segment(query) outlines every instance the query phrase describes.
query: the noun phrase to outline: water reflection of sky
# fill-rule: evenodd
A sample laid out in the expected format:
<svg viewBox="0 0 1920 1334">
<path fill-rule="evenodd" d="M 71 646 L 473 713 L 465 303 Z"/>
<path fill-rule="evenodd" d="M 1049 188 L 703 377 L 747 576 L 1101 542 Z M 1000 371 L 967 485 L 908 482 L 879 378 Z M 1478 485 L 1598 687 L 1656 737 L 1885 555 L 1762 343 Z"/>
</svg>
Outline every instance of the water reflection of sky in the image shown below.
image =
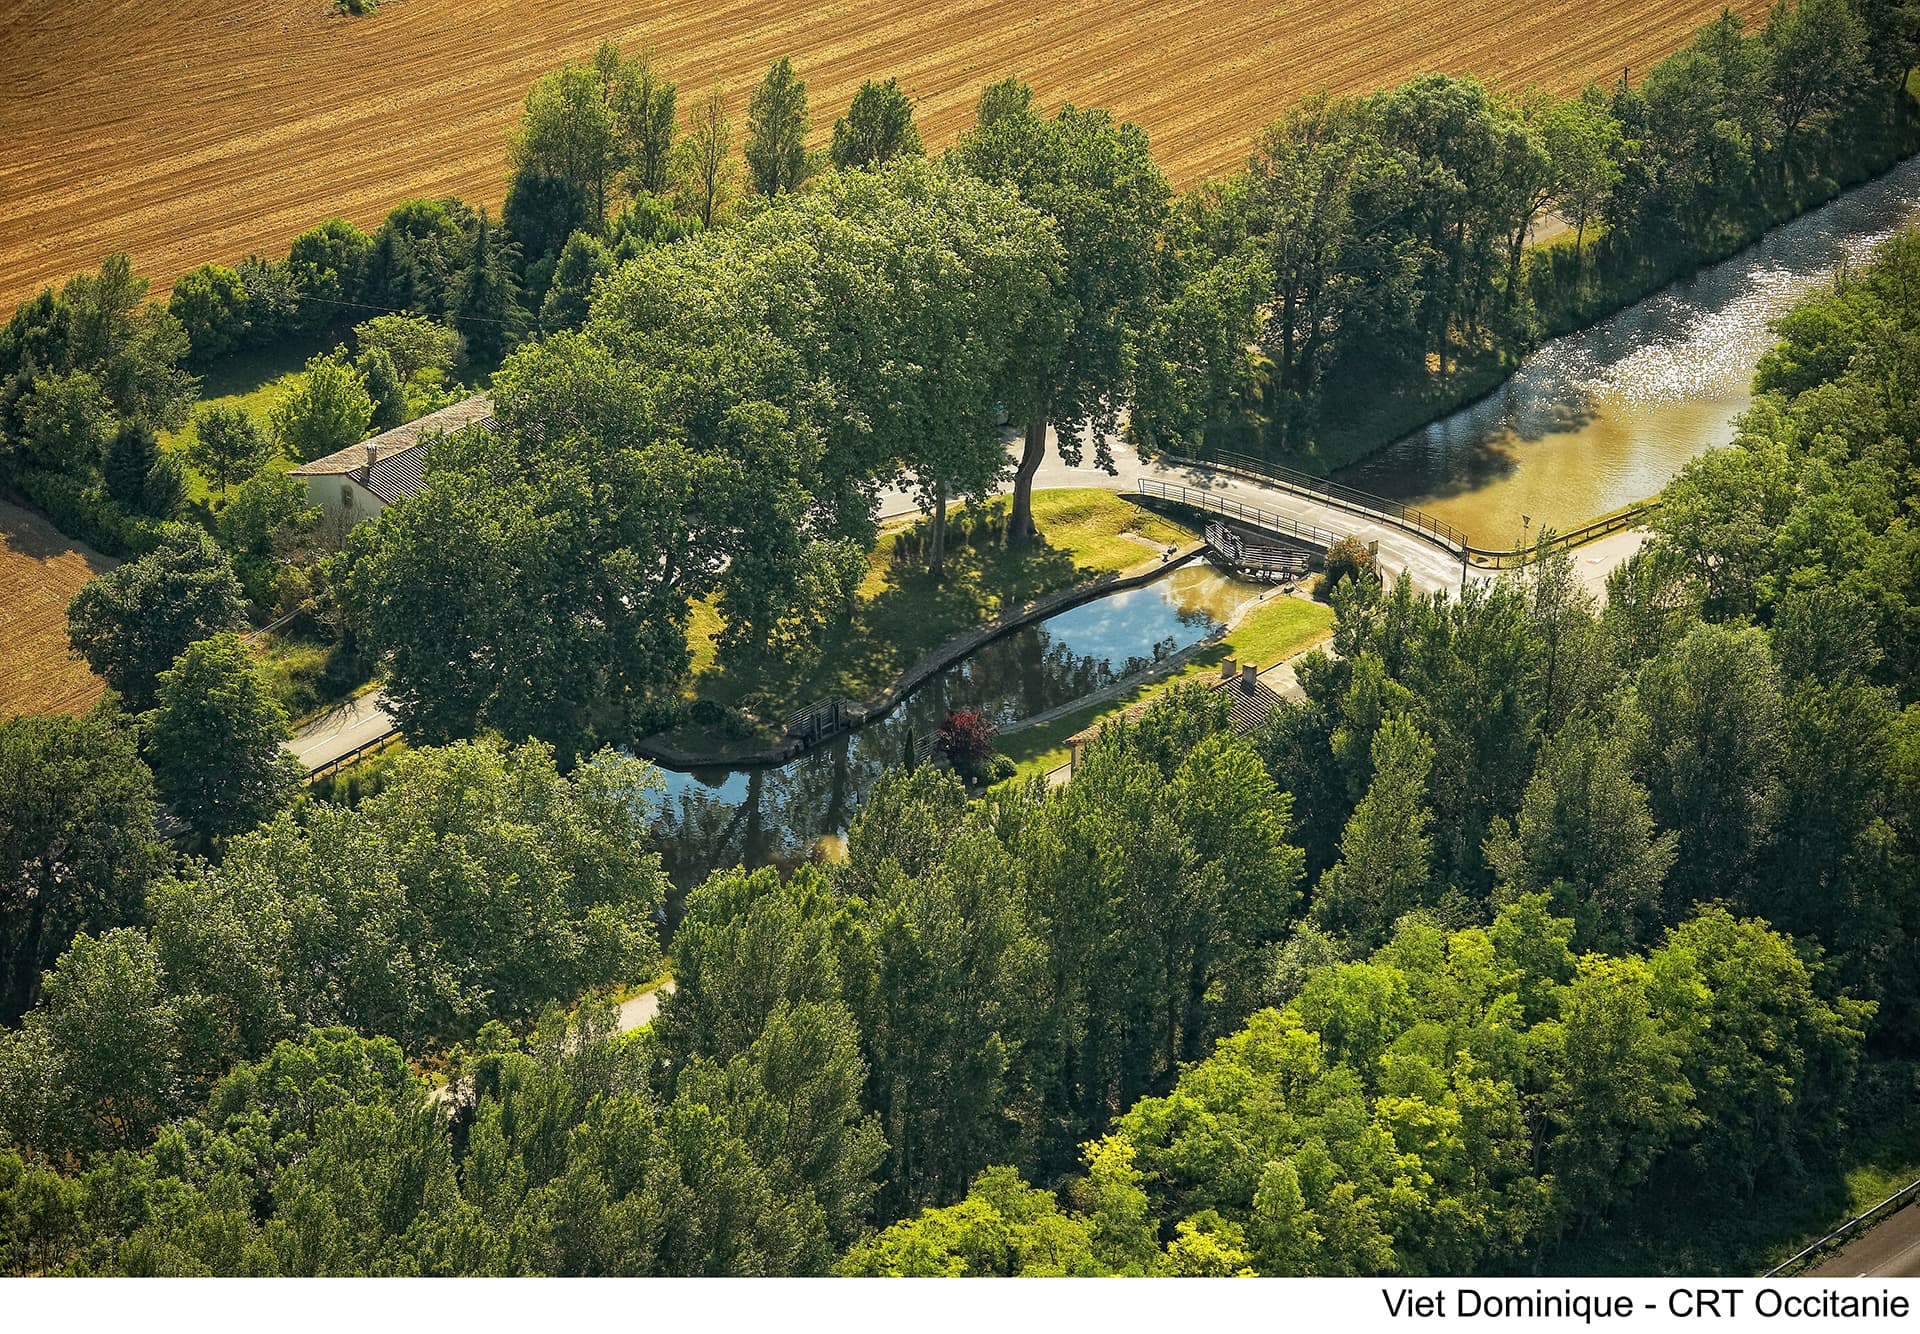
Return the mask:
<svg viewBox="0 0 1920 1334">
<path fill-rule="evenodd" d="M 1206 566 L 1189 565 L 1145 587 L 1107 595 L 1002 637 L 930 679 L 886 718 L 782 766 L 743 770 L 665 771 L 666 787 L 657 828 L 664 859 L 679 888 L 688 888 L 719 867 L 803 859 L 820 838 L 844 832 L 864 790 L 886 769 L 897 766 L 956 707 L 983 709 L 1004 726 L 1092 693 L 1204 637 L 1264 590 L 1228 579 Z"/>
<path fill-rule="evenodd" d="M 1876 245 L 1920 214 L 1920 159 L 1912 159 L 1879 179 L 1769 234 L 1757 245 L 1587 330 L 1545 344 L 1492 396 L 1341 472 L 1348 484 L 1418 505 L 1462 528 L 1485 546 L 1521 539 L 1522 516 L 1563 529 L 1659 490 L 1690 456 L 1731 439 L 1731 421 L 1749 404 L 1752 373 L 1774 338 L 1770 324 L 1805 294 L 1829 280 L 1840 264 L 1862 262 Z"/>
</svg>

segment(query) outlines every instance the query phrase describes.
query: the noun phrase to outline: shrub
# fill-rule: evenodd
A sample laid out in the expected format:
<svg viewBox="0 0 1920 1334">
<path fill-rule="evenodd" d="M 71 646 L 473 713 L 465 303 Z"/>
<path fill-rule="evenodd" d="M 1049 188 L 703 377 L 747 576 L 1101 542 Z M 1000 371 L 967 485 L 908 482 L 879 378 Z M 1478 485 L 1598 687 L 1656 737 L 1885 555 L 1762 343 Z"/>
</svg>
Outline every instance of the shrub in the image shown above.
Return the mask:
<svg viewBox="0 0 1920 1334">
<path fill-rule="evenodd" d="M 160 541 L 161 521 L 128 514 L 101 491 L 64 474 L 30 470 L 19 479 L 20 488 L 32 505 L 44 513 L 63 534 L 88 544 L 106 554 L 130 560 L 154 550 Z"/>
<path fill-rule="evenodd" d="M 1362 580 L 1375 577 L 1375 563 L 1373 554 L 1365 543 L 1354 537 L 1343 537 L 1328 549 L 1323 588 L 1330 589 L 1344 579 Z"/>
<path fill-rule="evenodd" d="M 988 760 L 994 755 L 994 740 L 998 727 L 981 711 L 962 709 L 951 712 L 939 727 L 936 748 L 952 767 L 970 781 L 978 781 L 984 774 Z"/>
</svg>

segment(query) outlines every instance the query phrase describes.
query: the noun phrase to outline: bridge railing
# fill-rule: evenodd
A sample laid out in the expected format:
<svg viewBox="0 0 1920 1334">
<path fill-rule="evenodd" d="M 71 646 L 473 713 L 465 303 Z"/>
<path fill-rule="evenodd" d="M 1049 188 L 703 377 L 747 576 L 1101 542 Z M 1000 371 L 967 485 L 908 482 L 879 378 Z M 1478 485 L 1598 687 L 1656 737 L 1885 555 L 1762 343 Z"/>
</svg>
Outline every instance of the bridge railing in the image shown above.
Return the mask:
<svg viewBox="0 0 1920 1334">
<path fill-rule="evenodd" d="M 1466 556 L 1478 567 L 1497 570 L 1517 568 L 1532 562 L 1544 554 L 1554 554 L 1569 550 L 1609 534 L 1638 526 L 1659 503 L 1657 499 L 1629 507 L 1621 512 L 1601 518 L 1565 533 L 1556 533 L 1543 545 L 1503 550 L 1494 550 L 1466 547 Z"/>
<path fill-rule="evenodd" d="M 1314 525 L 1302 523 L 1212 492 L 1142 477 L 1136 482 L 1140 495 L 1156 497 L 1233 519 L 1248 526 L 1307 542 L 1324 549 L 1341 540 L 1342 535 Z"/>
<path fill-rule="evenodd" d="M 1178 460 L 1221 471 L 1243 475 L 1263 483 L 1378 522 L 1404 529 L 1453 551 L 1457 555 L 1471 547 L 1466 534 L 1447 522 L 1418 509 L 1341 484 L 1243 454 L 1213 450 L 1201 456 Z"/>
<path fill-rule="evenodd" d="M 1472 544 L 1464 530 L 1416 508 L 1248 455 L 1224 451 L 1211 451 L 1191 457 L 1167 456 L 1169 461 L 1237 475 L 1416 535 L 1483 569 L 1501 570 L 1520 568 L 1542 555 L 1568 550 L 1616 531 L 1634 527 L 1659 503 L 1657 499 L 1633 506 L 1553 537 L 1543 549 L 1536 546 L 1505 549 L 1480 548 Z"/>
</svg>

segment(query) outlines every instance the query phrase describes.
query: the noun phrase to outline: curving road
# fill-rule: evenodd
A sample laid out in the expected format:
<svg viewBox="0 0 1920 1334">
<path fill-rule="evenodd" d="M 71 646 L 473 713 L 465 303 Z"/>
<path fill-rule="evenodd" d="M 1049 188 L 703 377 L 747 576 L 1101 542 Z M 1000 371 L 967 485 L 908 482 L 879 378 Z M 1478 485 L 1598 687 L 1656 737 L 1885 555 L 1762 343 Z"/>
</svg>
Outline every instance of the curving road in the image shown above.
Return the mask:
<svg viewBox="0 0 1920 1334">
<path fill-rule="evenodd" d="M 1034 480 L 1035 489 L 1084 488 L 1133 493 L 1142 478 L 1178 485 L 1245 503 L 1296 521 L 1378 544 L 1382 568 L 1392 575 L 1408 574 L 1420 591 L 1460 590 L 1462 574 L 1460 561 L 1446 551 L 1400 528 L 1370 521 L 1350 512 L 1249 480 L 1182 463 L 1142 460 L 1133 447 L 1117 441 L 1113 445 L 1116 472 L 1110 474 L 1092 463 L 1090 453 L 1080 467 L 1069 466 L 1060 458 L 1056 436 L 1050 429 L 1047 455 Z M 903 517 L 921 512 L 910 490 L 893 487 L 880 493 L 882 517 Z M 1493 577 L 1482 570 L 1469 575 L 1475 580 Z M 1017 441 L 1010 445 L 1010 458 L 1019 446 Z"/>
</svg>

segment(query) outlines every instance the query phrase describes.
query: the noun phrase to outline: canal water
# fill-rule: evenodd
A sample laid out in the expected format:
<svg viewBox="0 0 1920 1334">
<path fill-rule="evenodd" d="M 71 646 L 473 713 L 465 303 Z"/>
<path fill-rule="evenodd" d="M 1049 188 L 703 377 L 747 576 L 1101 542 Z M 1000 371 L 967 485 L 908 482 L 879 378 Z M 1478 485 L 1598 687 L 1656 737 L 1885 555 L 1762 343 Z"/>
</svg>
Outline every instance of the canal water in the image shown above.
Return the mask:
<svg viewBox="0 0 1920 1334">
<path fill-rule="evenodd" d="M 953 709 L 980 709 L 1002 728 L 1088 696 L 1192 645 L 1227 623 L 1238 608 L 1268 591 L 1195 563 L 1180 568 L 1151 584 L 1103 596 L 1003 636 L 929 679 L 885 718 L 780 766 L 664 772 L 668 784 L 657 826 L 663 858 L 677 886 L 684 890 L 723 867 L 802 860 L 846 830 L 862 793 L 888 768 L 901 765 Z"/>
<path fill-rule="evenodd" d="M 1830 281 L 1841 264 L 1858 263 L 1893 232 L 1920 216 L 1920 157 L 1771 233 L 1754 246 L 1584 331 L 1543 344 L 1495 394 L 1340 472 L 1340 482 L 1417 506 L 1464 530 L 1478 546 L 1514 546 L 1543 524 L 1562 531 L 1659 491 L 1690 457 L 1731 440 L 1733 419 L 1749 405 L 1751 380 L 1761 356 L 1774 342 L 1771 323 L 1809 291 Z"/>
<path fill-rule="evenodd" d="M 1578 334 L 1545 343 L 1495 394 L 1341 472 L 1348 485 L 1417 505 L 1461 528 L 1482 546 L 1519 545 L 1526 535 L 1522 517 L 1563 530 L 1660 490 L 1688 458 L 1731 439 L 1733 420 L 1749 404 L 1752 373 L 1773 339 L 1771 323 L 1795 302 L 1920 214 L 1920 158 L 1775 231 L 1752 248 Z M 1090 694 L 1203 637 L 1263 590 L 1234 582 L 1205 567 L 1188 567 L 1144 588 L 1109 595 L 1003 637 L 929 680 L 885 719 L 782 766 L 670 772 L 657 828 L 666 868 L 683 891 L 722 867 L 796 862 L 828 848 L 845 831 L 862 794 L 883 771 L 899 764 L 955 708 L 983 709 L 1003 727 Z"/>
</svg>

